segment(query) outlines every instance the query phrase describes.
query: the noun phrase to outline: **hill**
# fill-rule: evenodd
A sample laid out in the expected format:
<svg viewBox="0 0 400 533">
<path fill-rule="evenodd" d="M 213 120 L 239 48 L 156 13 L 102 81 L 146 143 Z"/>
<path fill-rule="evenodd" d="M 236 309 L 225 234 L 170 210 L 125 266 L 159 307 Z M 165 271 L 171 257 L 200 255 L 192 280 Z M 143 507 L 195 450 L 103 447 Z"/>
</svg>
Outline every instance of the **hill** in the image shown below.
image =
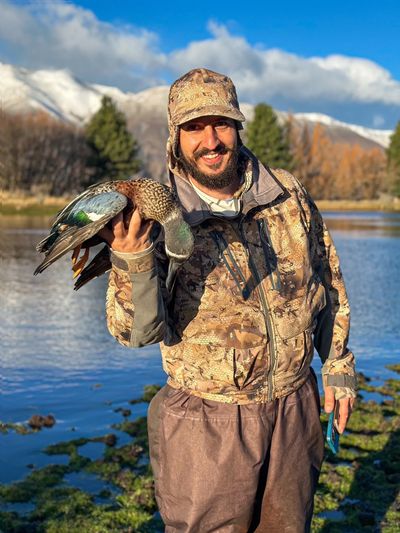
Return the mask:
<svg viewBox="0 0 400 533">
<path fill-rule="evenodd" d="M 165 172 L 165 145 L 168 134 L 166 114 L 168 92 L 169 88 L 165 86 L 154 87 L 137 93 L 124 92 L 115 87 L 84 83 L 66 70 L 40 70 L 34 71 L 0 63 L 0 101 L 3 109 L 10 112 L 44 111 L 59 120 L 83 126 L 99 107 L 101 99 L 104 94 L 111 96 L 121 110 L 126 114 L 129 129 L 138 140 L 141 147 L 141 158 L 144 164 L 146 174 L 155 178 L 162 178 Z M 341 122 L 329 116 L 315 113 L 294 113 L 293 118 L 298 125 L 306 124 L 311 130 L 319 123 L 324 125 L 326 132 L 332 141 L 359 145 L 364 148 L 378 147 L 382 150 L 388 146 L 391 130 L 378 130 Z M 254 106 L 244 102 L 241 107 L 247 119 L 251 121 Z M 284 121 L 289 114 L 277 110 L 280 120 Z"/>
</svg>

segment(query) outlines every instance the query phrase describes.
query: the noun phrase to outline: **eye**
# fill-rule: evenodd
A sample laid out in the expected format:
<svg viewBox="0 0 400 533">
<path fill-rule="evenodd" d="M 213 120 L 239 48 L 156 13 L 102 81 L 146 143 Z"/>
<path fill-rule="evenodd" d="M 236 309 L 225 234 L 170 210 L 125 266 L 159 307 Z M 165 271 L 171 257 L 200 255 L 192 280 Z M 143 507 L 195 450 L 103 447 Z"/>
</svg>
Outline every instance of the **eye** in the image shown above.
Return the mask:
<svg viewBox="0 0 400 533">
<path fill-rule="evenodd" d="M 184 124 L 181 127 L 184 131 L 189 132 L 194 132 L 201 131 L 203 128 L 201 124 L 200 123 L 192 122 L 188 122 L 190 123 Z"/>
<path fill-rule="evenodd" d="M 214 127 L 218 129 L 225 129 L 232 126 L 231 121 L 225 119 L 223 120 L 217 120 L 219 121 L 215 122 Z"/>
</svg>

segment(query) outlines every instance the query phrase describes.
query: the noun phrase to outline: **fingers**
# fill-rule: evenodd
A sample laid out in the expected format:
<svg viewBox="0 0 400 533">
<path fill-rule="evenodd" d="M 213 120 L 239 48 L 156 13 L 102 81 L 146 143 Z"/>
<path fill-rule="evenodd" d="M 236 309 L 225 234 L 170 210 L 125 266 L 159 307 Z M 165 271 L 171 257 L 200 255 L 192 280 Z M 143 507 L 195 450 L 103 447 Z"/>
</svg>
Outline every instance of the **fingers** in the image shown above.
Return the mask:
<svg viewBox="0 0 400 533">
<path fill-rule="evenodd" d="M 146 220 L 142 219 L 140 215 L 138 210 L 135 210 L 132 215 L 129 223 L 128 232 L 128 239 L 132 242 L 136 242 L 138 246 L 144 247 L 148 247 L 150 243 L 150 232 L 154 221 Z"/>
<path fill-rule="evenodd" d="M 337 428 L 339 432 L 339 433 L 343 433 L 345 429 L 348 419 L 350 415 L 350 403 L 348 398 L 344 398 L 346 399 L 339 400 L 338 414 L 337 421 Z"/>
<path fill-rule="evenodd" d="M 355 400 L 354 398 L 345 398 L 335 401 L 335 392 L 333 387 L 326 386 L 325 389 L 325 399 L 324 408 L 326 413 L 331 413 L 335 407 L 335 421 L 339 433 L 343 433 L 345 429 L 347 423 L 349 419 L 354 406 Z"/>
<path fill-rule="evenodd" d="M 355 400 L 354 398 L 346 398 L 339 400 L 338 417 L 338 429 L 339 433 L 343 433 L 352 412 L 354 406 Z"/>
<path fill-rule="evenodd" d="M 141 216 L 137 208 L 133 213 L 130 220 L 129 224 L 128 231 L 129 236 L 136 238 L 142 237 L 150 234 L 150 231 L 153 224 L 153 220 L 144 220 Z"/>
<path fill-rule="evenodd" d="M 106 241 L 113 250 L 123 252 L 139 252 L 149 247 L 150 241 L 150 232 L 154 221 L 147 220 L 143 220 L 136 208 L 135 210 L 129 213 L 122 212 L 115 216 L 111 221 L 111 229 L 107 227 L 102 228 L 97 234 Z"/>
<path fill-rule="evenodd" d="M 124 223 L 124 217 L 123 212 L 121 212 L 113 218 L 111 222 L 113 234 L 116 239 L 123 239 L 126 235 L 126 231 Z"/>
<path fill-rule="evenodd" d="M 335 398 L 334 389 L 331 387 L 327 386 L 326 388 L 325 386 L 325 394 L 324 409 L 326 413 L 330 413 L 333 411 L 335 404 Z"/>
</svg>

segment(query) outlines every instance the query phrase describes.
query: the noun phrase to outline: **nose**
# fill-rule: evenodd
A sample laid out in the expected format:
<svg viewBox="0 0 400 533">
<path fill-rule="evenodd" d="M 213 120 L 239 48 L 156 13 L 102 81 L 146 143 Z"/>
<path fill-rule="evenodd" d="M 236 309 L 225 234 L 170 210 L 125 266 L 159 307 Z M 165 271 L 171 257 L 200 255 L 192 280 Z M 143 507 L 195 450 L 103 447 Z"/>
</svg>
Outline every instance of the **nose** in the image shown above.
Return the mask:
<svg viewBox="0 0 400 533">
<path fill-rule="evenodd" d="M 211 125 L 207 125 L 204 129 L 203 146 L 210 150 L 214 150 L 220 143 L 216 129 Z"/>
</svg>

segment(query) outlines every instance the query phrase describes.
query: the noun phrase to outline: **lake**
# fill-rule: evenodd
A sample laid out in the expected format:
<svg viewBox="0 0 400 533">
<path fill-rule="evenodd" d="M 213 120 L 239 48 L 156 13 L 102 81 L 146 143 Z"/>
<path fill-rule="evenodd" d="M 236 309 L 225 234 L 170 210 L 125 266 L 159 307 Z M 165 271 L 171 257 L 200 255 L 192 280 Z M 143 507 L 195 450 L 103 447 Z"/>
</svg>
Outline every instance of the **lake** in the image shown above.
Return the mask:
<svg viewBox="0 0 400 533">
<path fill-rule="evenodd" d="M 25 422 L 34 414 L 53 414 L 57 421 L 54 427 L 28 436 L 21 436 L 14 433 L 0 434 L 0 484 L 23 479 L 33 465 L 40 467 L 54 460 L 42 452 L 45 446 L 63 440 L 101 435 L 109 431 L 111 423 L 120 422 L 121 416 L 115 409 L 130 407 L 133 416 L 146 414 L 146 404 L 129 405 L 129 400 L 141 396 L 144 384 L 165 382 L 158 346 L 130 350 L 118 345 L 106 329 L 104 308 L 106 277 L 92 282 L 77 292 L 73 291 L 69 257 L 61 260 L 36 278 L 32 274 L 40 259 L 33 246 L 47 233 L 49 219 L 14 217 L 0 217 L 0 294 L 1 310 L 0 333 L 0 422 Z M 324 213 L 325 218 L 331 230 L 340 256 L 352 310 L 352 325 L 349 345 L 357 356 L 358 368 L 378 382 L 392 374 L 384 365 L 400 362 L 400 305 L 398 284 L 400 280 L 400 214 L 366 213 Z M 88 457 L 96 458 L 96 447 L 88 446 Z M 128 435 L 115 432 L 122 442 Z M 316 356 L 315 369 L 321 366 Z"/>
</svg>

